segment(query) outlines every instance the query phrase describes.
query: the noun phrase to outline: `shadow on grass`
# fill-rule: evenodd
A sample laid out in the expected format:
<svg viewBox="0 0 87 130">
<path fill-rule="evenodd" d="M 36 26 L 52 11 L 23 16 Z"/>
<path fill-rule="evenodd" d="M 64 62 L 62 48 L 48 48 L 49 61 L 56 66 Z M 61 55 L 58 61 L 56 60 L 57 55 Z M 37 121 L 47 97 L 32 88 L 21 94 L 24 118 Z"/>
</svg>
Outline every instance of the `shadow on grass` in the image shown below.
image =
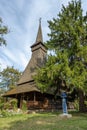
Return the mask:
<svg viewBox="0 0 87 130">
<path fill-rule="evenodd" d="M 0 130 L 67 130 L 67 129 L 71 130 L 75 129 L 73 130 L 87 130 L 87 114 L 76 112 L 69 112 L 71 113 L 73 117 L 69 119 L 64 119 L 59 117 L 58 114 L 59 113 L 46 113 L 40 114 L 26 115 L 22 116 L 27 118 L 25 118 L 25 119 L 21 117 L 20 119 L 18 116 L 17 120 L 13 121 L 8 124 L 8 126 L 4 127 L 1 129 Z M 13 116 L 12 118 L 14 118 Z"/>
<path fill-rule="evenodd" d="M 46 126 L 49 127 L 47 126 L 55 124 L 49 121 L 50 118 L 54 120 L 54 117 L 57 116 L 51 113 L 44 113 L 42 114 L 29 114 L 29 117 L 28 114 L 24 114 L 23 117 L 26 117 L 26 119 L 22 119 L 22 116 L 20 120 L 19 116 L 17 117 L 17 121 L 12 121 L 9 123 L 7 124 L 9 125 L 2 128 L 0 128 L 0 130 L 45 130 Z M 9 116 L 7 119 L 9 120 Z M 15 116 L 11 117 L 14 118 L 14 117 Z M 19 121 L 18 119 L 19 117 Z"/>
<path fill-rule="evenodd" d="M 74 116 L 75 116 L 79 117 L 77 116 L 82 117 L 82 116 L 86 118 L 87 118 L 87 112 L 83 113 L 82 113 L 78 111 L 70 111 L 69 113 L 73 115 Z"/>
</svg>

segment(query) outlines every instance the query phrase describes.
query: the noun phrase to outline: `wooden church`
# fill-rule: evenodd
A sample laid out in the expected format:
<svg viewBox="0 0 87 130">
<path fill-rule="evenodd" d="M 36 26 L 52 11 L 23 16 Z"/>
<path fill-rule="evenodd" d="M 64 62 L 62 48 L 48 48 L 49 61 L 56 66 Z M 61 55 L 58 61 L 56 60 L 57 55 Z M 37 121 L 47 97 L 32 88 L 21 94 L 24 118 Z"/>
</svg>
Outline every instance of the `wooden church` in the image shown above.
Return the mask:
<svg viewBox="0 0 87 130">
<path fill-rule="evenodd" d="M 57 103 L 53 101 L 54 99 L 54 95 L 49 93 L 50 92 L 45 93 L 41 93 L 41 92 L 36 85 L 33 79 L 33 77 L 36 73 L 36 70 L 41 67 L 44 66 L 45 62 L 46 62 L 47 50 L 46 46 L 43 43 L 42 30 L 41 25 L 41 21 L 39 21 L 39 26 L 37 35 L 35 43 L 31 46 L 32 55 L 30 60 L 18 82 L 17 87 L 9 91 L 4 95 L 5 97 L 16 98 L 18 101 L 18 108 L 22 108 L 22 104 L 23 100 L 26 100 L 27 103 L 26 104 L 28 109 L 56 109 L 54 108 L 60 106 L 59 103 Z"/>
<path fill-rule="evenodd" d="M 47 92 L 43 93 L 39 90 L 34 81 L 33 77 L 36 73 L 36 70 L 39 68 L 43 67 L 46 61 L 47 53 L 47 49 L 45 45 L 43 43 L 42 30 L 41 25 L 41 21 L 39 21 L 39 26 L 37 35 L 35 43 L 31 46 L 32 55 L 30 60 L 23 73 L 20 78 L 16 88 L 13 89 L 5 93 L 4 97 L 16 98 L 18 102 L 18 104 L 17 102 L 18 108 L 22 108 L 23 100 L 26 100 L 26 103 L 28 110 L 34 109 L 33 110 L 37 109 L 41 109 L 45 110 L 43 109 L 50 110 L 57 109 L 61 109 L 62 105 L 61 101 L 61 97 L 59 96 L 57 96 L 57 100 L 54 99 L 54 93 L 49 91 L 49 89 Z"/>
</svg>

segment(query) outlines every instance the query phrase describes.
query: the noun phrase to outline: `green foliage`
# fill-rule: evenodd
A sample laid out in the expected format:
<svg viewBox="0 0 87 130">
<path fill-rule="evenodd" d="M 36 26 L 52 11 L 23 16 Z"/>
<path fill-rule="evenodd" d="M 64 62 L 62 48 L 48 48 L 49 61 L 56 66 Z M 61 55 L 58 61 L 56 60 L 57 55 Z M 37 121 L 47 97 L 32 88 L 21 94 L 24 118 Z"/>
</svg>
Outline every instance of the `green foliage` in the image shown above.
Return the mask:
<svg viewBox="0 0 87 130">
<path fill-rule="evenodd" d="M 16 86 L 20 76 L 21 76 L 21 72 L 18 71 L 20 70 L 14 69 L 14 67 L 8 67 L 4 69 L 0 74 L 1 80 L 0 84 L 3 84 L 3 86 L 5 82 L 6 83 L 9 90 L 10 89 L 11 89 L 15 87 Z"/>
<path fill-rule="evenodd" d="M 27 103 L 24 99 L 22 102 L 22 110 L 25 111 L 27 110 L 27 104 L 26 106 Z"/>
<path fill-rule="evenodd" d="M 11 103 L 9 101 L 4 103 L 4 108 L 2 109 L 6 110 L 8 109 L 12 109 Z"/>
<path fill-rule="evenodd" d="M 8 117 L 13 115 L 11 113 L 6 111 L 7 110 L 2 110 L 0 114 L 1 114 L 2 117 Z"/>
<path fill-rule="evenodd" d="M 1 97 L 0 106 L 1 110 L 11 110 L 9 109 L 16 110 L 17 108 L 17 99 L 9 99 L 8 101 L 4 101 L 4 99 L 5 98 Z"/>
<path fill-rule="evenodd" d="M 17 99 L 12 99 L 9 101 L 11 105 L 13 110 L 17 109 Z"/>
<path fill-rule="evenodd" d="M 87 91 L 87 13 L 84 17 L 83 14 L 83 13 L 80 0 L 72 0 L 68 5 L 67 7 L 63 6 L 62 7 L 61 11 L 57 16 L 57 18 L 54 18 L 50 21 L 48 21 L 49 25 L 49 27 L 51 31 L 48 35 L 49 37 L 49 41 L 46 42 L 46 46 L 47 46 L 49 50 L 53 51 L 53 55 L 48 56 L 48 58 L 46 66 L 40 70 L 39 70 L 35 80 L 40 89 L 46 89 L 47 87 L 51 87 L 53 86 L 58 88 L 60 85 L 58 86 L 59 83 L 61 79 L 61 81 L 65 81 L 65 85 L 69 86 L 70 87 L 75 86 L 73 87 L 79 88 L 85 91 Z"/>
<path fill-rule="evenodd" d="M 87 100 L 83 102 L 85 103 L 84 104 L 87 106 Z"/>
<path fill-rule="evenodd" d="M 35 77 L 35 81 L 38 87 L 42 92 L 48 91 L 50 91 L 48 92 L 53 94 L 54 92 L 55 96 L 57 92 L 57 94 L 59 93 L 60 95 L 60 88 L 64 83 L 65 85 L 65 75 L 63 78 L 63 73 L 65 73 L 69 78 L 70 73 L 69 75 L 70 71 L 69 68 L 65 66 L 66 62 L 62 64 L 62 69 L 61 67 L 61 64 L 57 62 L 59 61 L 59 58 L 58 57 L 50 55 L 48 57 L 48 60 L 45 66 L 45 67 L 42 68 L 38 70 L 37 75 Z M 66 70 L 67 68 L 67 73 L 65 70 L 64 69 L 64 66 Z M 61 74 L 61 70 L 63 70 L 65 71 L 62 72 Z M 58 52 L 59 57 L 60 57 L 59 53 Z M 61 80 L 62 79 L 64 80 Z"/>
<path fill-rule="evenodd" d="M 0 109 L 1 111 L 4 107 L 4 98 L 0 96 Z"/>
<path fill-rule="evenodd" d="M 0 17 L 0 46 L 5 45 L 6 45 L 6 40 L 4 39 L 4 35 L 5 35 L 9 32 L 7 26 L 4 26 L 3 23 L 2 19 Z"/>
<path fill-rule="evenodd" d="M 74 107 L 78 112 L 79 110 L 79 100 L 77 98 L 74 102 Z"/>
</svg>

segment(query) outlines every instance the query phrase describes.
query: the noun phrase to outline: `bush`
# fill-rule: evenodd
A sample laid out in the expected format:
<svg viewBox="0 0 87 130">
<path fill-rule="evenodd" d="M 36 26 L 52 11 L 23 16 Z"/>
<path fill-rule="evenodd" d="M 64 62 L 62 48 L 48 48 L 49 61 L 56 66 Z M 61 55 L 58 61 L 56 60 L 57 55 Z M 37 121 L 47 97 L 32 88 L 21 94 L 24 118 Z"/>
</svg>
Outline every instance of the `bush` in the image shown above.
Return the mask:
<svg viewBox="0 0 87 130">
<path fill-rule="evenodd" d="M 4 107 L 4 98 L 2 97 L 0 97 L 0 109 L 1 111 Z"/>
<path fill-rule="evenodd" d="M 4 103 L 2 103 L 4 102 L 0 103 L 0 109 L 1 111 L 4 107 Z"/>
<path fill-rule="evenodd" d="M 11 104 L 9 102 L 5 102 L 7 103 L 4 103 L 4 109 L 10 109 L 11 108 Z"/>
<path fill-rule="evenodd" d="M 3 117 L 6 117 L 11 116 L 11 113 L 7 112 L 6 110 L 2 110 L 0 115 Z"/>
<path fill-rule="evenodd" d="M 27 110 L 27 107 L 26 102 L 27 101 L 23 100 L 22 105 L 22 110 L 25 111 Z"/>
<path fill-rule="evenodd" d="M 14 111 L 17 107 L 17 99 L 11 99 L 10 102 L 12 109 L 14 109 Z"/>
<path fill-rule="evenodd" d="M 6 110 L 7 109 L 11 109 L 15 110 L 17 107 L 17 99 L 10 99 L 9 101 L 4 103 L 4 109 Z"/>
<path fill-rule="evenodd" d="M 87 101 L 84 101 L 84 103 L 87 107 Z"/>
<path fill-rule="evenodd" d="M 74 102 L 74 108 L 77 110 L 79 110 L 79 100 L 77 98 Z"/>
</svg>

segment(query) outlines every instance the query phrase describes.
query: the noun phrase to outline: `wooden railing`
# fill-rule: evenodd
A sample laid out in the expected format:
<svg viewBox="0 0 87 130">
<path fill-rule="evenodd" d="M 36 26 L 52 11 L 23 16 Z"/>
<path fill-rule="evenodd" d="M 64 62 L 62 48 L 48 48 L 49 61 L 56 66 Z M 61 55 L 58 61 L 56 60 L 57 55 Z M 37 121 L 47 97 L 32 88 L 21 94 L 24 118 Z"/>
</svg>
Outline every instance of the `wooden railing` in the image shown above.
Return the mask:
<svg viewBox="0 0 87 130">
<path fill-rule="evenodd" d="M 62 106 L 60 102 L 50 102 L 52 101 L 47 102 L 39 101 L 28 101 L 27 104 L 28 109 L 61 109 Z"/>
</svg>

